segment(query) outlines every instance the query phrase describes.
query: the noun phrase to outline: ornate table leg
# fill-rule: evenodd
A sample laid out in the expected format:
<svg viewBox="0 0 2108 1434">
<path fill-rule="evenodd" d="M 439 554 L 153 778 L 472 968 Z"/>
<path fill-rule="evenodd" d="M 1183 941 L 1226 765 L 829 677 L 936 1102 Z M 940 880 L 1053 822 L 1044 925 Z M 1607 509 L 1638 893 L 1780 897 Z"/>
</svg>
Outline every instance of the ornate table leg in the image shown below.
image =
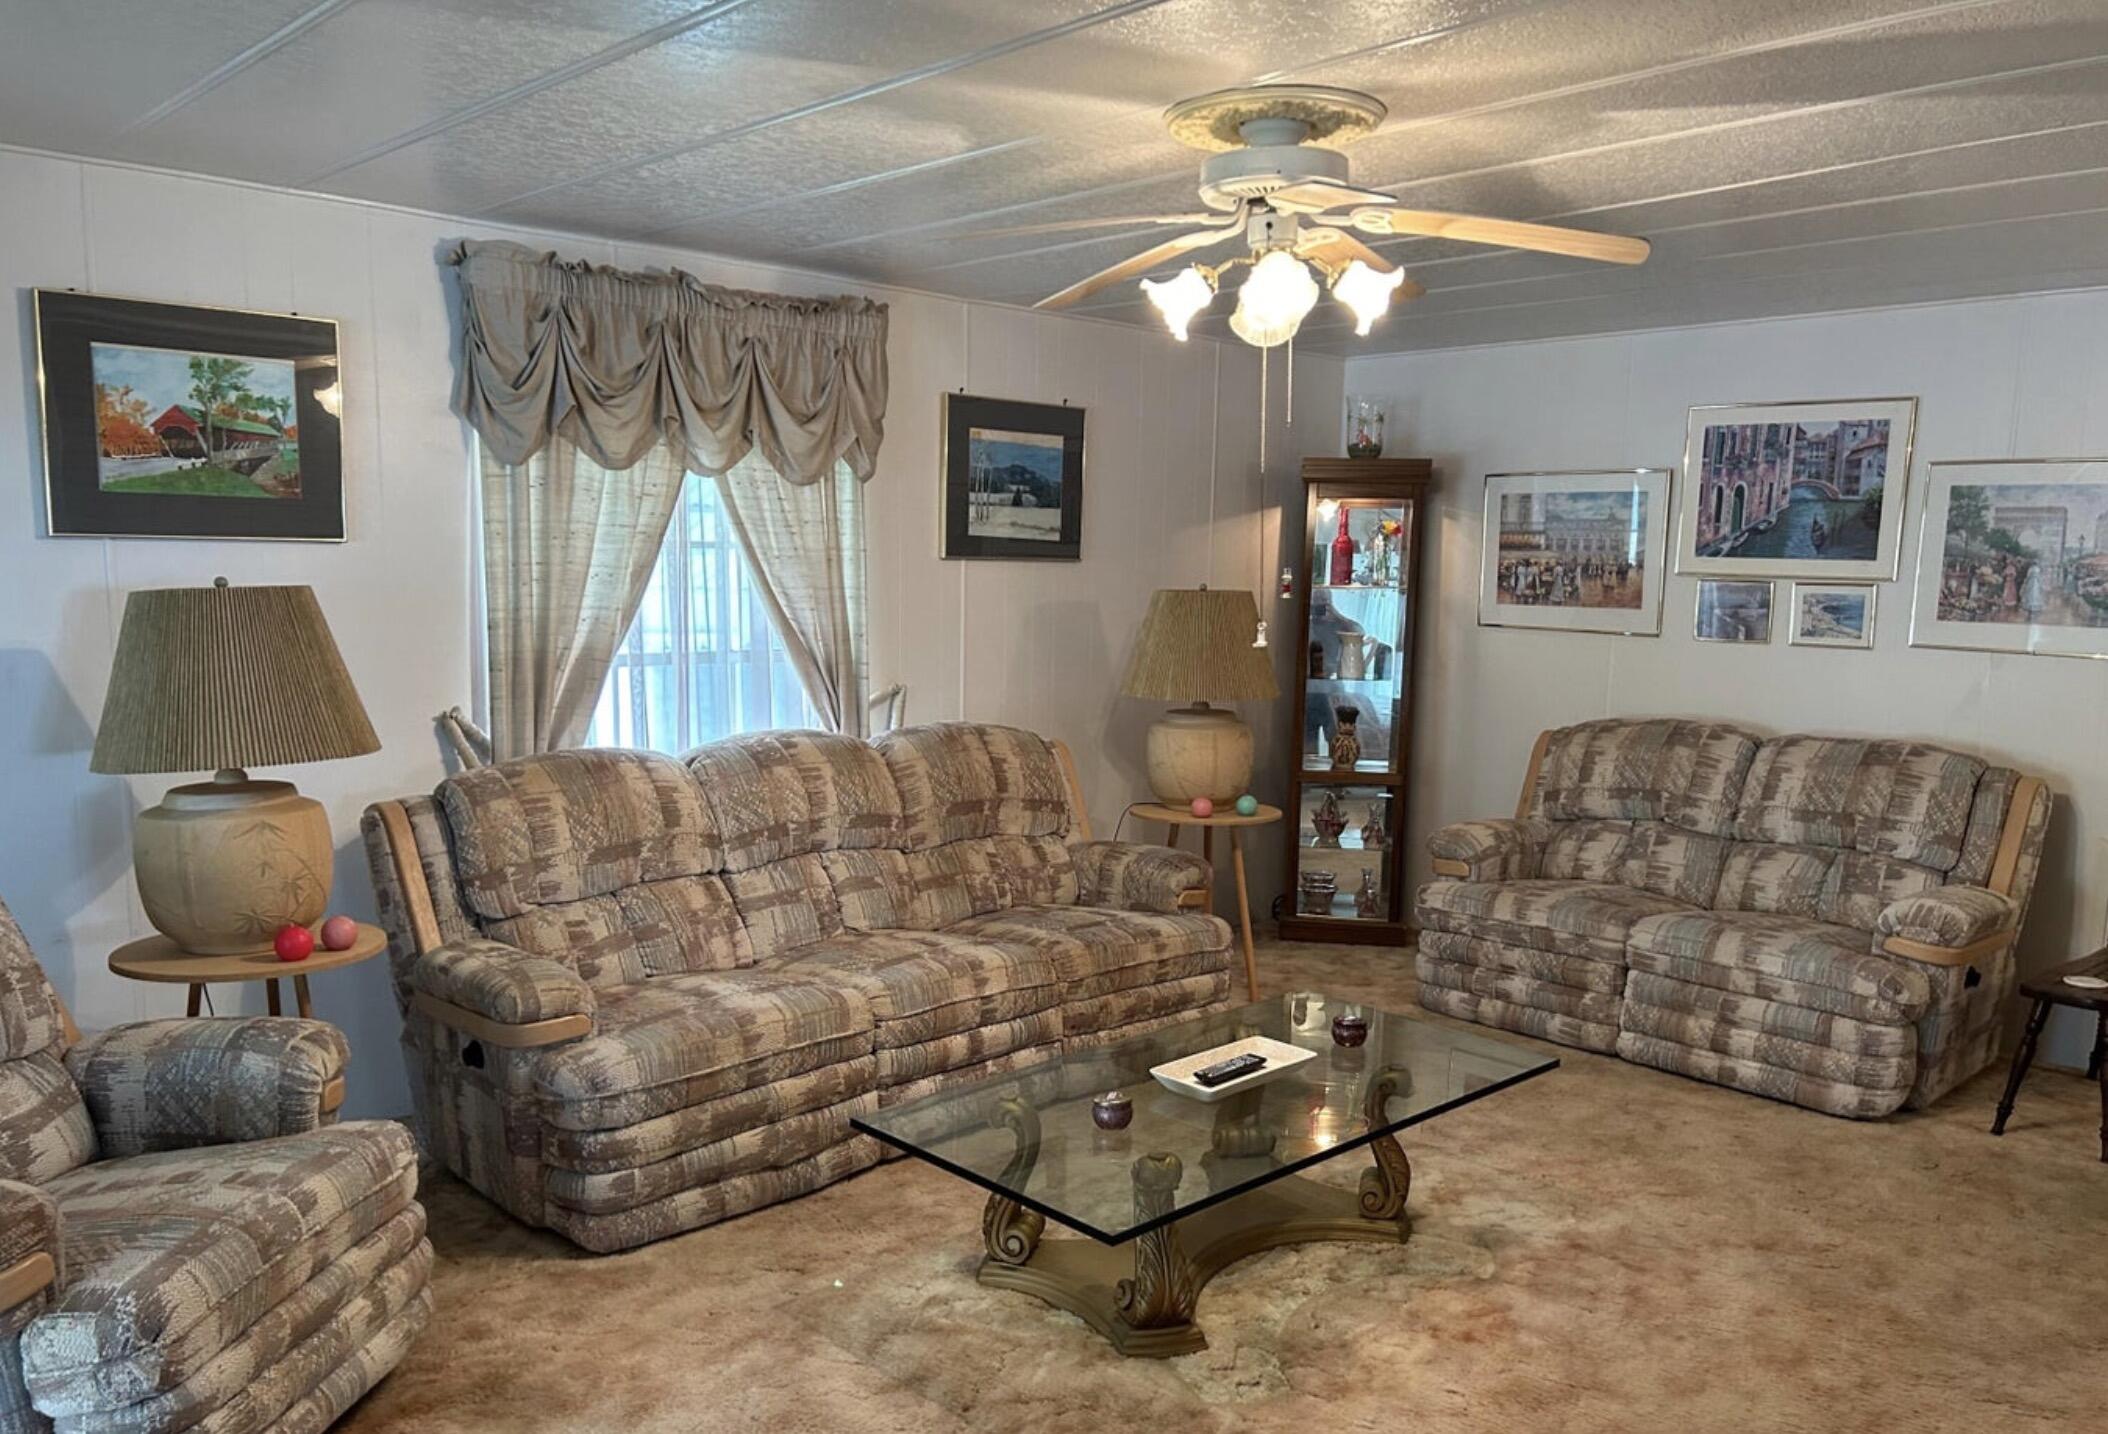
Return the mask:
<svg viewBox="0 0 2108 1434">
<path fill-rule="evenodd" d="M 2004 1092 L 1997 1107 L 1991 1131 L 1992 1135 L 2002 1135 L 2013 1110 L 2019 1089 L 2035 1055 L 2040 1036 L 2051 1010 L 2051 1002 L 2039 998 L 2034 1004 L 2020 1044 L 2015 1053 Z"/>
<path fill-rule="evenodd" d="M 1360 1182 L 1358 1204 L 1361 1215 L 1372 1220 L 1396 1220 L 1404 1231 L 1410 1232 L 1410 1220 L 1405 1211 L 1411 1183 L 1411 1165 L 1394 1135 L 1386 1134 L 1374 1138 L 1369 1147 L 1376 1164 L 1363 1172 Z M 1410 1083 L 1410 1073 L 1395 1067 L 1382 1070 L 1372 1079 L 1364 1100 L 1364 1116 L 1373 1127 L 1385 1122 L 1387 1101 Z"/>
<path fill-rule="evenodd" d="M 1190 1328 L 1201 1283 L 1181 1249 L 1176 1221 L 1167 1222 L 1134 1240 L 1135 1276 L 1118 1281 L 1114 1300 L 1121 1322 L 1133 1330 L 1172 1330 Z M 1175 1192 L 1182 1177 L 1182 1164 L 1174 1154 L 1153 1154 L 1139 1158 L 1132 1167 L 1136 1220 L 1145 1221 L 1169 1215 L 1176 1207 Z"/>
<path fill-rule="evenodd" d="M 1045 1224 L 1044 1216 L 1003 1195 L 991 1194 L 984 1209 L 983 1230 L 987 1258 L 1003 1264 L 1023 1266 L 1038 1246 Z M 1020 1188 L 1036 1163 L 1041 1141 L 1040 1123 L 1036 1110 L 1016 1095 L 1000 1099 L 990 1124 L 1013 1131 L 1018 1143 L 1002 1174 L 1001 1183 L 1007 1188 Z"/>
</svg>

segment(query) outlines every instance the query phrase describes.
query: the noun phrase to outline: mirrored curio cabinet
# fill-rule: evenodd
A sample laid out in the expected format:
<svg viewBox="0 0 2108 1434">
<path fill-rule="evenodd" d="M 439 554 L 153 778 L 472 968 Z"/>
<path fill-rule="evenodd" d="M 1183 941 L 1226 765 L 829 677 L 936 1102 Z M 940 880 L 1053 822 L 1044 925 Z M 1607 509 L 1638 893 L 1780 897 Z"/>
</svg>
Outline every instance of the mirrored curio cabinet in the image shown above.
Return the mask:
<svg viewBox="0 0 2108 1434">
<path fill-rule="evenodd" d="M 1300 552 L 1297 678 L 1287 813 L 1289 886 L 1280 928 L 1284 939 L 1402 944 L 1408 940 L 1403 852 L 1414 683 L 1414 642 L 1425 506 L 1433 471 L 1427 459 L 1304 459 L 1305 535 Z"/>
</svg>

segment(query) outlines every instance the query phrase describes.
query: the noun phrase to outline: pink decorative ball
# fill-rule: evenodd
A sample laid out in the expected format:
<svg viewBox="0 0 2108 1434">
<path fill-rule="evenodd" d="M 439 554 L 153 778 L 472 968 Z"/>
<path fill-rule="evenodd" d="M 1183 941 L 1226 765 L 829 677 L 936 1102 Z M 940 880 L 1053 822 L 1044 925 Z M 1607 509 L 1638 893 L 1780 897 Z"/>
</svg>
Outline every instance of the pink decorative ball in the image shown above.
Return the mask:
<svg viewBox="0 0 2108 1434">
<path fill-rule="evenodd" d="M 356 942 L 359 932 L 358 923 L 351 917 L 340 914 L 331 917 L 321 925 L 322 944 L 330 951 L 341 951 L 350 949 Z"/>
<path fill-rule="evenodd" d="M 274 940 L 274 949 L 279 960 L 290 963 L 305 960 L 312 952 L 315 944 L 313 934 L 305 927 L 294 924 L 286 924 L 277 930 Z"/>
<path fill-rule="evenodd" d="M 1211 798 L 1203 796 L 1193 798 L 1190 807 L 1193 816 L 1200 818 L 1207 818 L 1212 816 L 1214 811 L 1214 804 Z"/>
</svg>

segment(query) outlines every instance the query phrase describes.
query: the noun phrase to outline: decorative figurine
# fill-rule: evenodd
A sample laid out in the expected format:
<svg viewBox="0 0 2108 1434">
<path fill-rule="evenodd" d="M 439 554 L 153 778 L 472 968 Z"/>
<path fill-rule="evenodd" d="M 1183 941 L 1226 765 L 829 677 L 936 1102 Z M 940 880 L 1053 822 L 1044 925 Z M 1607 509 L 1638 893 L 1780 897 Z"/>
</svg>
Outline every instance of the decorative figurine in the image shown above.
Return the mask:
<svg viewBox="0 0 2108 1434">
<path fill-rule="evenodd" d="M 1360 885 L 1355 898 L 1355 907 L 1357 916 L 1364 919 L 1375 919 L 1381 916 L 1381 899 L 1377 885 L 1377 872 L 1372 868 L 1362 870 Z"/>
<path fill-rule="evenodd" d="M 1334 713 L 1337 730 L 1331 742 L 1331 766 L 1336 770 L 1351 770 L 1359 760 L 1361 749 L 1358 733 L 1358 708 L 1351 706 L 1339 706 Z M 1333 799 L 1328 792 L 1328 801 Z"/>
<path fill-rule="evenodd" d="M 1319 805 L 1312 814 L 1311 823 L 1316 835 L 1316 847 L 1335 849 L 1341 847 L 1340 837 L 1348 822 L 1345 811 L 1336 793 L 1328 789 Z"/>
<path fill-rule="evenodd" d="M 1335 586 L 1352 586 L 1354 581 L 1353 575 L 1357 548 L 1349 529 L 1349 508 L 1343 504 L 1338 507 L 1337 531 L 1330 548 L 1329 582 Z"/>
<path fill-rule="evenodd" d="M 1348 429 L 1347 456 L 1356 459 L 1369 459 L 1379 457 L 1383 448 L 1386 408 L 1384 400 L 1375 397 L 1353 396 L 1348 399 Z"/>
<path fill-rule="evenodd" d="M 1279 598 L 1286 599 L 1292 598 L 1294 594 L 1294 575 L 1291 567 L 1284 566 L 1281 571 L 1278 588 Z"/>
<path fill-rule="evenodd" d="M 1299 882 L 1299 904 L 1304 915 L 1330 916 L 1336 892 L 1337 880 L 1335 873 L 1322 870 L 1310 870 L 1302 873 Z"/>
<path fill-rule="evenodd" d="M 1247 793 L 1237 798 L 1235 805 L 1235 809 L 1239 816 L 1249 817 L 1257 815 L 1259 803 L 1253 794 Z"/>
<path fill-rule="evenodd" d="M 1363 848 L 1370 850 L 1381 850 L 1387 845 L 1387 833 L 1382 816 L 1382 806 L 1380 802 L 1371 804 L 1368 816 L 1359 830 Z"/>
<path fill-rule="evenodd" d="M 1334 1017 L 1331 1027 L 1332 1038 L 1336 1045 L 1348 1048 L 1358 1047 L 1364 1044 L 1368 1035 L 1368 1023 L 1365 1017 L 1357 1014 L 1343 1013 Z"/>
<path fill-rule="evenodd" d="M 1322 643 L 1313 636 L 1309 649 L 1309 677 L 1321 680 L 1325 675 L 1325 655 Z"/>
<path fill-rule="evenodd" d="M 1101 1130 L 1114 1131 L 1125 1129 L 1133 1119 L 1133 1104 L 1131 1098 L 1122 1091 L 1112 1090 L 1093 1099 L 1091 1113 L 1094 1124 Z"/>
</svg>

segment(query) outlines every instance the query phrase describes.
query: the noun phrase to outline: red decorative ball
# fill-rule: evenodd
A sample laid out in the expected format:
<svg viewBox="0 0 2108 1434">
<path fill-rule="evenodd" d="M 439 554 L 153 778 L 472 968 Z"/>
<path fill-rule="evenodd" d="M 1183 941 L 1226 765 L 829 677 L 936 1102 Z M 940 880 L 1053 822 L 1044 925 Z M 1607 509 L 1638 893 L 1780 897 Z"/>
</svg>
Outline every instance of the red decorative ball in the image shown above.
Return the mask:
<svg viewBox="0 0 2108 1434">
<path fill-rule="evenodd" d="M 1214 804 L 1211 798 L 1203 796 L 1193 798 L 1190 805 L 1192 815 L 1198 818 L 1207 818 L 1212 816 L 1214 811 Z"/>
<path fill-rule="evenodd" d="M 358 939 L 359 930 L 358 923 L 351 917 L 341 914 L 329 917 L 320 927 L 322 944 L 330 951 L 342 951 L 350 949 Z"/>
<path fill-rule="evenodd" d="M 288 924 L 279 928 L 274 939 L 274 949 L 281 962 L 297 962 L 307 959 L 314 949 L 315 941 L 313 933 L 305 927 L 295 924 Z"/>
</svg>

